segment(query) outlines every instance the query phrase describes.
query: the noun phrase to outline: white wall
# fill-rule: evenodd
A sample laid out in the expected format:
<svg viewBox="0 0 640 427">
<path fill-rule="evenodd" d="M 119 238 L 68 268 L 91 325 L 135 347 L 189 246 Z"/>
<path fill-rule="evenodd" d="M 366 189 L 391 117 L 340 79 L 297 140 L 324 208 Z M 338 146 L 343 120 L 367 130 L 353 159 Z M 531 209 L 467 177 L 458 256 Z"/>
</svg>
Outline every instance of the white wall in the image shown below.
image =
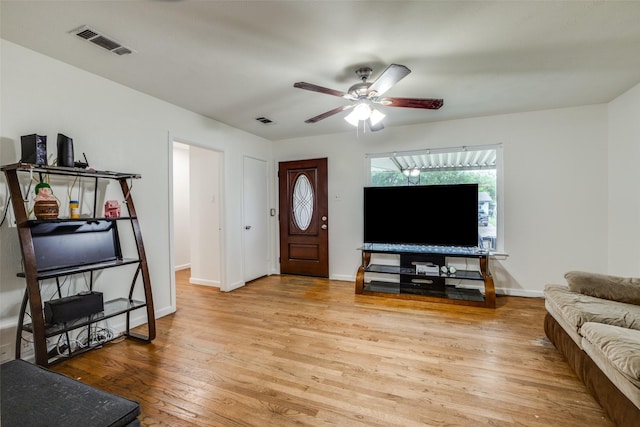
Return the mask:
<svg viewBox="0 0 640 427">
<path fill-rule="evenodd" d="M 174 143 L 173 154 L 173 200 L 174 260 L 174 266 L 175 270 L 189 268 L 191 263 L 190 240 L 191 229 L 190 210 L 190 192 L 189 183 L 190 179 L 189 156 L 189 146 L 185 144 Z"/>
<path fill-rule="evenodd" d="M 220 287 L 222 279 L 221 268 L 220 203 L 220 183 L 218 177 L 218 172 L 222 166 L 223 157 L 221 153 L 192 146 L 190 146 L 190 187 L 191 193 L 190 220 L 192 229 L 190 245 L 191 261 L 191 272 L 190 283 Z"/>
<path fill-rule="evenodd" d="M 242 263 L 234 261 L 242 258 L 242 164 L 244 154 L 271 160 L 271 142 L 193 113 L 8 42 L 1 39 L 0 50 L 1 119 L 0 128 L 2 164 L 13 163 L 19 159 L 19 136 L 36 132 L 50 137 L 49 148 L 53 153 L 52 142 L 59 131 L 73 138 L 75 151 L 79 153 L 85 152 L 92 166 L 98 169 L 141 173 L 142 179 L 134 183 L 133 196 L 139 215 L 148 260 L 156 310 L 159 317 L 175 310 L 175 296 L 171 291 L 173 272 L 169 234 L 170 160 L 173 140 L 197 141 L 208 148 L 225 151 L 224 182 L 225 205 L 223 237 L 227 262 L 225 280 L 221 287 L 231 289 L 243 283 Z M 15 326 L 25 281 L 14 276 L 22 268 L 16 229 L 3 226 L 0 230 L 2 252 L 0 256 L 0 346 L 12 345 L 12 330 Z M 131 277 L 115 277 L 123 280 L 112 281 L 112 286 L 127 289 Z M 0 180 L 0 201 L 6 201 L 6 186 L 3 176 Z"/>
<path fill-rule="evenodd" d="M 608 112 L 609 124 L 609 148 L 608 157 L 609 179 L 608 185 L 609 203 L 609 271 L 613 274 L 624 276 L 640 277 L 640 92 L 640 83 L 609 104 Z"/>
<path fill-rule="evenodd" d="M 540 296 L 546 283 L 564 283 L 563 275 L 568 270 L 579 269 L 603 272 L 607 270 L 607 173 L 606 169 L 607 147 L 607 117 L 605 104 L 583 107 L 451 121 L 387 129 L 382 132 L 356 135 L 355 129 L 347 133 L 284 141 L 274 143 L 274 161 L 328 157 L 330 234 L 330 274 L 332 278 L 353 280 L 361 258 L 357 250 L 362 241 L 362 189 L 366 182 L 365 153 L 503 143 L 504 161 L 504 187 L 505 249 L 509 256 L 506 260 L 492 262 L 497 288 L 501 293 Z"/>
</svg>

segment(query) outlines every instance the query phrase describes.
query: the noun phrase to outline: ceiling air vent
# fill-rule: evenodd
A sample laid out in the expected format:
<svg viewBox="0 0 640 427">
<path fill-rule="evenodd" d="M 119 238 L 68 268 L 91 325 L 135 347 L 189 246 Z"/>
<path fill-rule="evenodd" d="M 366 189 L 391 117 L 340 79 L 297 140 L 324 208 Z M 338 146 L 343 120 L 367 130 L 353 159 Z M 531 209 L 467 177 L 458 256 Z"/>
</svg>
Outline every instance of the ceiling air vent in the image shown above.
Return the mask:
<svg viewBox="0 0 640 427">
<path fill-rule="evenodd" d="M 266 125 L 272 124 L 274 123 L 271 119 L 264 117 L 257 117 L 256 120 Z"/>
<path fill-rule="evenodd" d="M 88 26 L 83 26 L 69 32 L 87 41 L 95 44 L 115 54 L 120 55 L 130 54 L 135 51 L 130 48 L 126 47 L 112 38 L 107 36 Z"/>
</svg>

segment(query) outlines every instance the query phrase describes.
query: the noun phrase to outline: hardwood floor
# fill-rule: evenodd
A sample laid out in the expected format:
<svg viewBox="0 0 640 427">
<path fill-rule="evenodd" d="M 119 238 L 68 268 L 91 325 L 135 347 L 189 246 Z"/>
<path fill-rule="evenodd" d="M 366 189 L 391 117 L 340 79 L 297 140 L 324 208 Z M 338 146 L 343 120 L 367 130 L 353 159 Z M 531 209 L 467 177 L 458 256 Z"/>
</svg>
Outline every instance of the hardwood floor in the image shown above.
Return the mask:
<svg viewBox="0 0 640 427">
<path fill-rule="evenodd" d="M 230 293 L 188 283 L 188 270 L 177 273 L 177 313 L 157 320 L 158 337 L 149 345 L 126 340 L 58 364 L 54 369 L 108 391 L 139 401 L 142 408 L 141 423 L 146 426 L 274 426 L 297 425 L 381 426 L 609 426 L 613 425 L 543 333 L 544 300 L 499 296 L 496 310 L 354 295 L 354 283 L 293 276 L 273 276 L 261 279 Z"/>
</svg>

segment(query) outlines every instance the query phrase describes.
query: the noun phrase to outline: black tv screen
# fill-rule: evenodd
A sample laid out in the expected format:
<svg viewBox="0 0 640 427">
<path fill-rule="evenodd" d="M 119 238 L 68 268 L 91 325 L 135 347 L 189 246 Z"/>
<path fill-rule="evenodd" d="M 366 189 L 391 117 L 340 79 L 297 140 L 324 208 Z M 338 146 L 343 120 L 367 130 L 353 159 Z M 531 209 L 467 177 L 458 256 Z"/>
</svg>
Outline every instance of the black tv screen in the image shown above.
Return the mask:
<svg viewBox="0 0 640 427">
<path fill-rule="evenodd" d="M 478 184 L 459 184 L 452 185 L 407 186 L 393 187 L 364 187 L 364 243 L 407 244 L 428 245 L 461 246 L 469 247 L 478 245 Z"/>
<path fill-rule="evenodd" d="M 92 221 L 79 220 L 75 221 L 51 222 L 40 222 L 33 225 L 31 229 L 33 244 L 38 271 L 42 272 L 57 269 L 61 269 L 116 260 L 122 258 L 121 249 L 119 243 L 116 222 L 108 220 L 98 220 Z"/>
</svg>

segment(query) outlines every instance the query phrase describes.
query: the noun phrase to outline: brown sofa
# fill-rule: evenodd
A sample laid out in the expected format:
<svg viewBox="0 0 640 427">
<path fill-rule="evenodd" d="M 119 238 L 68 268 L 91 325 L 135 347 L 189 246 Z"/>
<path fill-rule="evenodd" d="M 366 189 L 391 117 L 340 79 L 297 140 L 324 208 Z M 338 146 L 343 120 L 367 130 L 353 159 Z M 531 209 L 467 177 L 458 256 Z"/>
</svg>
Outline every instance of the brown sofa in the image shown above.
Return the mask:
<svg viewBox="0 0 640 427">
<path fill-rule="evenodd" d="M 619 426 L 640 426 L 640 279 L 625 278 L 575 271 L 566 273 L 567 285 L 547 285 L 545 289 L 545 304 L 547 311 L 544 324 L 545 334 L 566 359 L 568 363 L 609 416 Z"/>
</svg>

